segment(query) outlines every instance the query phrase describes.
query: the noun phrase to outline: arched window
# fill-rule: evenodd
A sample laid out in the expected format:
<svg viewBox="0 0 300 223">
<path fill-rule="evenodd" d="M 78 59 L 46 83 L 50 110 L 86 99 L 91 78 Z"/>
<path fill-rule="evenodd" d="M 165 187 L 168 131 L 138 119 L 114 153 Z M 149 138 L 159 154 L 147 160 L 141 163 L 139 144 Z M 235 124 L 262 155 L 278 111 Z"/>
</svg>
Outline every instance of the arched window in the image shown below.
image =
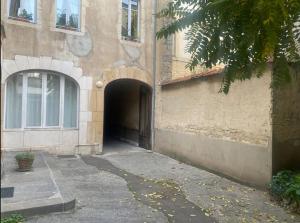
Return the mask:
<svg viewBox="0 0 300 223">
<path fill-rule="evenodd" d="M 78 112 L 78 103 L 79 93 L 78 87 L 74 80 L 64 75 L 48 71 L 35 71 L 33 72 L 24 72 L 15 74 L 8 78 L 6 86 L 6 90 L 5 127 L 9 129 L 14 128 L 77 128 Z"/>
</svg>

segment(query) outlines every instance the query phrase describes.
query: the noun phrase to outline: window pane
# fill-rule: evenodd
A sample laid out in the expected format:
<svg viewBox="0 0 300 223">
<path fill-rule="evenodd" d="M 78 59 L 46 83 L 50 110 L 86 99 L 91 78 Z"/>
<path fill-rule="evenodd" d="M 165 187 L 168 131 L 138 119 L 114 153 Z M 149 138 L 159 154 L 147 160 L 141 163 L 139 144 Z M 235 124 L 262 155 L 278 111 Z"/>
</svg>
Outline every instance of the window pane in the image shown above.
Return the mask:
<svg viewBox="0 0 300 223">
<path fill-rule="evenodd" d="M 80 0 L 57 0 L 56 4 L 57 8 L 57 15 L 56 26 L 59 28 L 64 28 L 73 30 L 77 30 L 79 29 L 80 19 Z"/>
<path fill-rule="evenodd" d="M 35 21 L 35 9 L 36 1 L 34 0 L 11 0 L 10 3 L 9 17 L 10 16 L 16 18 L 19 20 L 34 21 Z"/>
<path fill-rule="evenodd" d="M 47 83 L 46 102 L 46 125 L 49 126 L 59 126 L 59 122 L 60 98 L 60 78 L 58 75 L 52 74 L 47 74 Z"/>
<path fill-rule="evenodd" d="M 127 37 L 128 35 L 128 0 L 123 0 L 122 3 L 122 36 Z"/>
<path fill-rule="evenodd" d="M 7 82 L 6 99 L 6 128 L 21 128 L 22 124 L 21 125 L 22 119 L 22 85 L 23 79 L 22 75 L 15 75 L 10 78 L 9 78 Z"/>
<path fill-rule="evenodd" d="M 66 77 L 65 80 L 64 108 L 64 127 L 67 128 L 73 128 L 77 127 L 77 87 L 75 83 L 71 79 Z"/>
<path fill-rule="evenodd" d="M 132 39 L 137 39 L 138 37 L 138 4 L 137 0 L 131 0 L 131 35 Z"/>
<path fill-rule="evenodd" d="M 42 97 L 42 75 L 39 73 L 30 73 L 28 74 L 27 103 L 27 126 L 30 127 L 34 127 L 41 126 L 41 117 Z"/>
</svg>

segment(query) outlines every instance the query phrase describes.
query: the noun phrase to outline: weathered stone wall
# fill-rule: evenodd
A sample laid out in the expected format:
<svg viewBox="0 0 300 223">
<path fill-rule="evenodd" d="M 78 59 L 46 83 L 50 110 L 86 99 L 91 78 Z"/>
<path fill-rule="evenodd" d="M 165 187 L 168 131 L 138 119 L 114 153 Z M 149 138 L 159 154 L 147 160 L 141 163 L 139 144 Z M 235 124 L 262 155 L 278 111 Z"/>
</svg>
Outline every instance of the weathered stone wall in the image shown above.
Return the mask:
<svg viewBox="0 0 300 223">
<path fill-rule="evenodd" d="M 3 57 L 6 67 L 1 71 L 7 76 L 12 73 L 11 67 L 20 71 L 19 66 L 31 69 L 58 69 L 61 73 L 70 72 L 67 74 L 75 78 L 79 75 L 68 71 L 70 65 L 75 68 L 81 73 L 84 88 L 80 90 L 80 103 L 79 126 L 77 134 L 77 144 L 78 148 L 73 150 L 80 153 L 101 152 L 103 131 L 104 91 L 105 86 L 111 81 L 122 78 L 128 78 L 140 80 L 151 86 L 152 72 L 152 48 L 153 38 L 152 5 L 152 1 L 141 1 L 140 34 L 140 42 L 133 42 L 122 40 L 121 36 L 122 8 L 121 1 L 87 0 L 81 0 L 81 31 L 77 32 L 55 28 L 55 1 L 49 0 L 37 1 L 37 24 L 32 24 L 8 19 L 8 0 L 3 0 L 1 4 L 1 18 L 6 30 L 6 38 L 3 44 Z M 19 132 L 7 132 L 2 125 L 1 130 L 5 131 L 3 139 L 4 147 L 8 148 L 12 142 L 6 134 L 19 134 Z M 53 144 L 53 150 L 59 152 L 63 150 L 64 146 Z M 21 63 L 17 64 L 17 55 L 25 56 Z M 42 66 L 39 61 L 45 60 L 53 64 Z M 35 143 L 29 143 L 30 147 L 36 147 Z M 44 135 L 44 130 L 40 130 L 40 136 Z M 0 86 L 4 89 L 5 79 Z M 23 144 L 14 148 L 23 148 Z M 22 130 L 24 137 L 27 130 Z M 41 144 L 38 149 L 46 147 Z M 35 131 L 35 135 L 39 135 L 39 131 Z M 1 94 L 3 100 L 6 95 Z M 3 120 L 3 109 L 1 116 Z M 59 137 L 64 137 L 61 133 Z"/>
<path fill-rule="evenodd" d="M 289 84 L 278 89 L 274 89 L 273 94 L 273 111 L 272 115 L 273 137 L 273 173 L 277 173 L 275 172 L 286 169 L 300 169 L 300 74 L 299 69 L 297 74 L 294 78 L 291 84 Z"/>
</svg>

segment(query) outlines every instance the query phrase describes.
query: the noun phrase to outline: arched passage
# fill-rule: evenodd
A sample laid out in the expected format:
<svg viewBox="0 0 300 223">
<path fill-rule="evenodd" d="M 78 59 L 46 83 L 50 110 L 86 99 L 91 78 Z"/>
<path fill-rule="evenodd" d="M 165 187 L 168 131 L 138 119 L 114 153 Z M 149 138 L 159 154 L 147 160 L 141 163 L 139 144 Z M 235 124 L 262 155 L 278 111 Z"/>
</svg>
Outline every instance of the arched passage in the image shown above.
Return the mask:
<svg viewBox="0 0 300 223">
<path fill-rule="evenodd" d="M 150 149 L 151 125 L 151 96 L 152 92 L 151 87 L 139 81 L 131 79 L 119 79 L 109 83 L 105 89 L 104 132 L 104 146 L 113 140 L 121 140 L 146 149 Z"/>
</svg>

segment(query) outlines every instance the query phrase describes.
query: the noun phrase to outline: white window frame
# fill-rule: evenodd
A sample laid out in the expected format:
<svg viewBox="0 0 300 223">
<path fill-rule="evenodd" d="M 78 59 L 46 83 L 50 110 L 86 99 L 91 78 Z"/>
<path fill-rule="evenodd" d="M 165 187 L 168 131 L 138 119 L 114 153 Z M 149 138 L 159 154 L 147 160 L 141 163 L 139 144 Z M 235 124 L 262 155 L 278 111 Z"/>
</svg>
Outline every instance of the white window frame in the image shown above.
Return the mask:
<svg viewBox="0 0 300 223">
<path fill-rule="evenodd" d="M 18 18 L 10 15 L 10 11 L 11 1 L 13 0 L 8 0 L 7 3 L 8 3 L 7 6 L 7 18 L 14 21 L 17 21 L 26 23 L 37 24 L 38 17 L 37 12 L 37 6 L 38 2 L 36 2 L 41 0 L 33 0 L 34 2 L 34 18 L 31 22 L 31 20 L 21 21 L 23 20 L 17 20 L 14 18 Z"/>
<path fill-rule="evenodd" d="M 55 16 L 54 18 L 55 22 L 54 27 L 57 29 L 66 30 L 76 32 L 81 32 L 81 24 L 82 20 L 81 16 L 82 12 L 81 13 L 82 9 L 82 0 L 78 0 L 79 2 L 79 6 L 78 6 L 79 8 L 78 21 L 79 19 L 78 24 L 78 28 L 76 29 L 70 29 L 70 30 L 65 28 L 62 26 L 57 26 L 57 0 L 55 0 L 55 5 L 54 3 L 55 11 Z M 69 19 L 67 15 L 66 17 L 66 23 L 70 22 L 69 21 Z"/>
<path fill-rule="evenodd" d="M 66 75 L 51 71 L 42 71 L 38 70 L 36 71 L 34 70 L 26 72 L 20 72 L 12 75 L 22 74 L 22 109 L 21 128 L 6 128 L 6 114 L 7 92 L 7 81 L 5 82 L 4 91 L 5 89 L 4 106 L 4 118 L 3 122 L 5 130 L 11 130 L 15 131 L 22 130 L 28 130 L 33 129 L 37 130 L 48 129 L 59 129 L 64 130 L 62 129 L 74 130 L 74 129 L 78 130 L 79 122 L 79 99 L 80 93 L 79 87 L 75 80 L 73 80 L 77 88 L 77 111 L 76 109 L 77 114 L 76 127 L 64 127 L 64 100 L 65 76 Z M 36 72 L 42 74 L 42 86 L 41 119 L 41 126 L 27 126 L 27 101 L 28 79 L 28 74 Z M 57 126 L 46 126 L 46 104 L 47 97 L 46 93 L 47 91 L 47 74 L 54 74 L 60 77 L 60 92 L 59 125 Z"/>
<path fill-rule="evenodd" d="M 137 31 L 137 38 L 135 39 L 131 39 L 131 28 L 132 30 L 131 23 L 131 0 L 128 0 L 128 18 L 127 24 L 128 22 L 128 26 L 127 35 L 129 36 L 123 36 L 121 31 L 121 34 L 123 39 L 133 41 L 139 41 L 140 39 L 140 21 L 141 15 L 140 4 L 140 0 L 137 0 L 137 10 L 138 14 Z M 123 5 L 122 7 L 123 0 L 120 1 L 122 1 L 121 4 L 122 9 L 121 11 L 123 14 Z"/>
</svg>

